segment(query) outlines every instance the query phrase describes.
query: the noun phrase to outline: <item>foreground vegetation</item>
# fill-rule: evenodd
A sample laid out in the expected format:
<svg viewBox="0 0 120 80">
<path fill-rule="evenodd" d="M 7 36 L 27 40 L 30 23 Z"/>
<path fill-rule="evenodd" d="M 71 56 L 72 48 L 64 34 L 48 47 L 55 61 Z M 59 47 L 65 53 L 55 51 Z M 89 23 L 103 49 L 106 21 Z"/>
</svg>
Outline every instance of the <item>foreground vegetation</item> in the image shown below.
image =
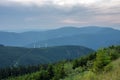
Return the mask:
<svg viewBox="0 0 120 80">
<path fill-rule="evenodd" d="M 79 72 L 80 68 L 75 68 L 77 69 L 73 71 L 73 73 L 68 76 L 64 79 L 62 80 L 120 80 L 120 58 L 116 60 L 110 63 L 110 64 L 105 67 L 106 69 L 107 67 L 108 71 L 101 71 L 100 73 L 96 73 L 90 70 L 88 71 L 84 71 L 83 73 Z"/>
<path fill-rule="evenodd" d="M 8 76 L 6 78 L 4 77 L 5 80 L 7 79 L 8 80 L 120 80 L 120 46 L 110 46 L 112 47 L 101 49 L 93 53 L 86 56 L 81 57 L 77 59 L 73 60 L 62 61 L 58 63 L 45 65 L 34 66 L 32 69 L 26 68 L 24 68 L 23 70 L 19 70 L 22 72 L 22 71 L 24 72 L 18 75 L 15 75 L 15 73 Z M 36 69 L 35 71 L 31 72 L 24 73 L 25 69 L 26 70 L 29 69 L 31 71 L 35 69 Z M 20 68 L 16 68 L 17 71 Z M 16 70 L 15 72 L 17 72 Z"/>
</svg>

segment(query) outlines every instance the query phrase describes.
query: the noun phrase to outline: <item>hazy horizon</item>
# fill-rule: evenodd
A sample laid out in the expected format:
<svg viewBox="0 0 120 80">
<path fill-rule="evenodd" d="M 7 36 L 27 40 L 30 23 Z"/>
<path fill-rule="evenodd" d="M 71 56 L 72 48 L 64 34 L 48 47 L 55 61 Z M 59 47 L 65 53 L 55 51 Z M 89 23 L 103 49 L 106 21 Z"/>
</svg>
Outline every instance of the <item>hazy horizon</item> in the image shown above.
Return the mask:
<svg viewBox="0 0 120 80">
<path fill-rule="evenodd" d="M 18 33 L 29 32 L 34 31 L 32 32 L 36 31 L 35 32 L 39 31 L 37 32 L 41 31 L 45 31 L 58 29 L 63 28 L 71 28 L 69 27 L 78 28 L 85 28 L 92 27 L 96 27 L 100 28 L 98 27 L 105 28 L 111 28 L 116 30 L 120 30 L 119 28 L 110 27 L 104 26 L 80 26 L 82 27 L 76 26 L 62 26 L 60 27 L 53 28 L 45 29 L 34 29 L 36 28 L 32 29 L 28 29 L 14 30 L 0 30 L 2 32 L 13 32 Z"/>
</svg>

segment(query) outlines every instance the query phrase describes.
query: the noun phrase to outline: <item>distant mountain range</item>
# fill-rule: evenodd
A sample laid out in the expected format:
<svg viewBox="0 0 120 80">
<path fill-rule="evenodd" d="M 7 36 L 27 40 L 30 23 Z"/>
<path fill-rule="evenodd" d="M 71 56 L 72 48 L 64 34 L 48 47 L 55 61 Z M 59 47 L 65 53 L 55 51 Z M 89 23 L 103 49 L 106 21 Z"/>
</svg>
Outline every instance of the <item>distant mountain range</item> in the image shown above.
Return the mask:
<svg viewBox="0 0 120 80">
<path fill-rule="evenodd" d="M 79 46 L 59 46 L 55 47 L 39 48 L 28 48 L 16 47 L 12 47 L 1 45 L 0 46 L 0 68 L 3 67 L 13 66 L 24 65 L 33 65 L 42 64 L 51 63 L 63 60 L 78 58 L 78 57 L 89 54 L 89 53 L 93 52 L 93 50 L 85 47 Z"/>
<path fill-rule="evenodd" d="M 0 32 L 0 44 L 2 44 L 10 46 L 17 46 L 32 47 L 30 48 L 35 47 L 47 47 L 54 46 L 71 45 L 76 45 L 80 46 L 79 45 L 88 47 L 93 49 L 97 49 L 101 47 L 106 47 L 112 45 L 120 45 L 120 30 L 116 30 L 111 28 L 101 27 L 93 26 L 89 26 L 87 27 L 78 28 L 74 27 L 65 27 L 57 29 L 44 31 L 33 31 L 20 33 L 4 32 Z"/>
</svg>

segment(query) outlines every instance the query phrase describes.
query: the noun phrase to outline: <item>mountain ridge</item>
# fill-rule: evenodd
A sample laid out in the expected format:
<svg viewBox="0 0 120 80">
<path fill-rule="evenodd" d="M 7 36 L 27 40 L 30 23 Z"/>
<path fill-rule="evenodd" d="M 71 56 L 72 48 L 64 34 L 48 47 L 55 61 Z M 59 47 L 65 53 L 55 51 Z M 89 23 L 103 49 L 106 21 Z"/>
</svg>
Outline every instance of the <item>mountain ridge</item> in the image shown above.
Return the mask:
<svg viewBox="0 0 120 80">
<path fill-rule="evenodd" d="M 101 34 L 106 35 L 106 33 L 109 37 L 105 37 L 107 38 L 112 37 L 108 35 L 112 35 L 111 34 L 114 36 L 118 37 L 117 40 L 118 41 L 114 40 L 114 41 L 118 42 L 120 41 L 119 36 L 120 38 L 119 34 L 120 36 L 120 30 L 118 30 L 111 28 L 105 27 L 91 26 L 87 26 L 89 27 L 84 27 L 80 28 L 76 27 L 64 27 L 56 29 L 44 31 L 34 31 L 19 33 L 13 33 L 9 32 L 7 33 L 3 32 L 6 34 L 2 34 L 2 31 L 0 34 L 0 44 L 2 44 L 10 46 L 15 46 L 28 47 L 28 44 L 29 46 L 32 42 L 34 44 L 38 42 L 44 42 L 48 40 L 53 40 L 54 42 L 54 39 L 69 37 L 79 35 L 83 36 L 87 34 L 89 34 L 87 35 L 91 34 L 95 35 L 98 34 L 98 36 Z M 87 41 L 90 37 L 88 35 Z M 111 45 L 113 45 L 115 44 L 111 42 Z M 82 39 L 80 36 L 78 40 L 81 39 Z M 64 45 L 64 43 L 59 44 L 62 45 Z M 95 38 L 97 37 L 93 37 L 93 41 L 94 39 Z M 105 44 L 104 44 L 103 47 L 107 45 Z M 77 43 L 78 44 L 82 45 L 83 44 Z M 71 44 L 65 44 L 67 45 L 71 45 Z M 94 47 L 90 47 L 91 48 L 96 48 Z M 54 46 L 58 46 L 60 45 L 56 45 Z M 88 47 L 90 46 L 86 46 L 86 45 L 84 46 Z M 99 47 L 99 46 L 97 47 L 98 49 Z M 74 38 L 69 38 L 72 39 Z M 75 44 L 72 44 L 72 46 L 73 45 Z M 84 42 L 84 39 L 83 40 Z"/>
</svg>

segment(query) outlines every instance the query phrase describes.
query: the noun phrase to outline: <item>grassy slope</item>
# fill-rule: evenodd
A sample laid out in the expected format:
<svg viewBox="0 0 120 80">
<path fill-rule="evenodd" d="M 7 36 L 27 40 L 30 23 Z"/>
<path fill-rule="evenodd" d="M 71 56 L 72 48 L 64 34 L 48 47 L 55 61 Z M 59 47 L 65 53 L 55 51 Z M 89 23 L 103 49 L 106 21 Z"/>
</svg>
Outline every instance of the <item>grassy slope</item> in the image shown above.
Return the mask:
<svg viewBox="0 0 120 80">
<path fill-rule="evenodd" d="M 63 80 L 120 80 L 120 58 L 118 59 L 117 60 L 112 62 L 113 63 L 109 63 L 113 65 L 113 69 L 112 70 L 108 72 L 104 72 L 99 74 L 96 74 L 90 71 L 86 72 L 85 72 L 81 74 L 78 72 L 80 69 L 81 68 L 76 68 L 76 70 L 71 71 L 74 73 L 70 74 L 68 74 L 70 75 Z"/>
</svg>

